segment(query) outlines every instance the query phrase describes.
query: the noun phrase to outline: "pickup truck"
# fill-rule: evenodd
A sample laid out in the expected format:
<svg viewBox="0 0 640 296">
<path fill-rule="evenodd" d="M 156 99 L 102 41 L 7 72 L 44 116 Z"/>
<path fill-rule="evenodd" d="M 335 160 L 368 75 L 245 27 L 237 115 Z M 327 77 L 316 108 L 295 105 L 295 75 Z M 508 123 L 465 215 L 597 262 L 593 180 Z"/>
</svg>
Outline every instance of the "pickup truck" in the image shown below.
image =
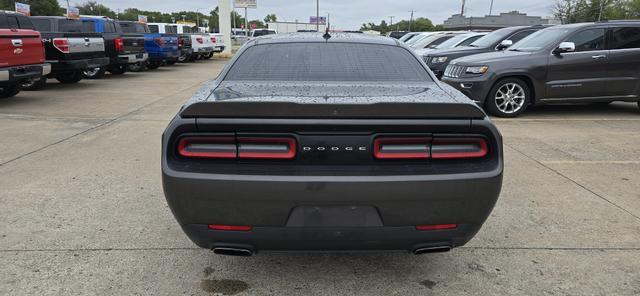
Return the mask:
<svg viewBox="0 0 640 296">
<path fill-rule="evenodd" d="M 25 89 L 34 90 L 45 88 L 47 78 L 56 78 L 59 82 L 67 84 L 80 82 L 83 78 L 83 71 L 109 65 L 109 58 L 105 56 L 105 46 L 104 41 L 101 35 L 96 33 L 88 33 L 80 20 L 74 20 L 63 17 L 51 16 L 39 16 L 30 18 L 36 28 L 41 34 L 45 47 L 46 61 L 52 65 L 52 69 L 50 74 L 39 79 L 23 85 Z"/>
<path fill-rule="evenodd" d="M 209 59 L 213 57 L 213 53 L 219 53 L 223 52 L 225 48 L 224 39 L 224 34 L 216 33 L 209 33 L 212 42 L 214 46 L 214 51 L 210 54 L 212 55 L 205 56 L 206 59 Z"/>
<path fill-rule="evenodd" d="M 164 28 L 162 28 L 162 32 L 159 30 L 151 30 L 149 25 L 141 23 L 121 21 L 120 24 L 124 32 L 131 33 L 138 33 L 144 35 L 145 43 L 145 49 L 149 55 L 149 59 L 147 63 L 141 63 L 134 65 L 130 65 L 129 69 L 133 71 L 139 71 L 143 70 L 145 66 L 150 69 L 156 69 L 163 64 L 171 65 L 178 61 L 181 53 L 178 43 L 178 36 L 175 34 L 168 34 L 164 33 Z"/>
<path fill-rule="evenodd" d="M 178 39 L 178 43 L 181 54 L 179 58 L 178 57 L 178 62 L 183 63 L 189 61 L 194 52 L 191 37 L 189 34 L 177 34 L 177 27 L 173 26 L 169 26 L 165 25 L 164 28 L 166 34 L 173 34 L 177 35 Z M 149 25 L 151 32 L 158 32 L 160 25 L 158 24 L 156 25 Z"/>
<path fill-rule="evenodd" d="M 126 73 L 128 64 L 133 64 L 146 62 L 149 57 L 145 50 L 144 44 L 145 42 L 143 34 L 129 31 L 131 30 L 124 31 L 120 23 L 107 17 L 93 16 L 90 16 L 81 18 L 85 28 L 94 33 L 100 33 L 105 41 L 105 49 L 106 55 L 110 60 L 109 66 L 91 69 L 87 69 L 84 73 L 85 78 L 96 79 L 103 77 L 106 71 L 114 75 L 120 75 Z"/>
<path fill-rule="evenodd" d="M 197 28 L 182 24 L 153 23 L 149 26 L 157 26 L 160 33 L 174 32 L 177 34 L 190 36 L 192 44 L 193 52 L 188 59 L 189 61 L 193 61 L 207 57 L 212 57 L 214 50 L 214 45 L 211 36 L 207 33 L 200 33 Z"/>
<path fill-rule="evenodd" d="M 51 68 L 50 64 L 45 63 L 44 48 L 42 43 L 40 34 L 35 30 L 30 20 L 25 16 L 11 12 L 0 11 L 0 98 L 6 98 L 15 96 L 21 91 L 23 83 L 46 75 L 50 72 Z"/>
</svg>

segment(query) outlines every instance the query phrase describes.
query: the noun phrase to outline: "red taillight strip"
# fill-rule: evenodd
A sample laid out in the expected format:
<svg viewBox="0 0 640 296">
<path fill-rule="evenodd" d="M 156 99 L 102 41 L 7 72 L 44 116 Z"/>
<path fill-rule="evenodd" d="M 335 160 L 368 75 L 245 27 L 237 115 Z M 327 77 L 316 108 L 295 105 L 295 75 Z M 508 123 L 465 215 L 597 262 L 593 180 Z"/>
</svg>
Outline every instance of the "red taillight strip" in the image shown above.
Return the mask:
<svg viewBox="0 0 640 296">
<path fill-rule="evenodd" d="M 425 225 L 415 226 L 416 230 L 421 231 L 425 231 L 444 230 L 452 230 L 457 228 L 458 226 L 458 224 L 440 224 L 438 225 Z"/>
<path fill-rule="evenodd" d="M 433 140 L 431 151 L 433 159 L 445 159 L 468 158 L 481 158 L 488 155 L 488 145 L 485 139 L 481 138 L 437 138 Z"/>
<path fill-rule="evenodd" d="M 180 140 L 178 146 L 178 154 L 184 157 L 199 158 L 220 158 L 233 159 L 237 158 L 237 149 L 235 139 L 234 137 L 187 137 Z"/>
<path fill-rule="evenodd" d="M 225 231 L 250 231 L 252 230 L 252 226 L 240 226 L 222 225 L 208 225 L 208 228 L 212 230 Z"/>
<path fill-rule="evenodd" d="M 65 53 L 70 53 L 70 45 L 68 39 L 62 38 L 54 38 L 52 42 L 55 48 L 57 48 L 60 52 Z"/>
<path fill-rule="evenodd" d="M 192 137 L 185 137 L 179 140 L 178 147 L 178 154 L 183 157 L 195 158 L 257 159 L 294 159 L 297 153 L 297 143 L 294 138 L 286 137 L 242 137 L 238 138 L 231 136 L 196 136 Z"/>
<path fill-rule="evenodd" d="M 405 138 L 383 137 L 374 140 L 374 157 L 378 159 L 426 159 L 430 158 L 430 148 L 431 138 L 425 137 L 409 137 Z"/>
</svg>

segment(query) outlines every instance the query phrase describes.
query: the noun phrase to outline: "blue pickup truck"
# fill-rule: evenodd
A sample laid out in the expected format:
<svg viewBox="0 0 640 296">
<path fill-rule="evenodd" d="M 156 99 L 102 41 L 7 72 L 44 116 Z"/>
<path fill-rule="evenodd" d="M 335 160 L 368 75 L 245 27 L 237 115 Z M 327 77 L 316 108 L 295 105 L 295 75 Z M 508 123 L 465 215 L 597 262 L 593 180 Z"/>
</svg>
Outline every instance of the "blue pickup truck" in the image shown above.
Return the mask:
<svg viewBox="0 0 640 296">
<path fill-rule="evenodd" d="M 110 61 L 108 66 L 88 69 L 83 72 L 84 78 L 96 79 L 100 78 L 104 75 L 105 71 L 109 71 L 112 75 L 120 75 L 125 73 L 128 65 L 144 62 L 148 59 L 148 55 L 145 51 L 145 43 L 143 34 L 124 32 L 117 21 L 106 17 L 94 16 L 85 16 L 81 18 L 83 30 L 87 32 L 98 33 L 102 34 L 105 44 L 105 53 Z"/>
<path fill-rule="evenodd" d="M 175 64 L 181 54 L 178 44 L 178 36 L 173 34 L 166 34 L 152 33 L 147 25 L 142 23 L 130 21 L 120 21 L 119 23 L 122 29 L 126 33 L 133 33 L 144 34 L 145 42 L 145 49 L 149 55 L 149 59 L 146 67 L 150 69 L 155 69 L 159 67 L 164 63 L 170 65 Z M 130 69 L 134 70 L 131 66 Z"/>
</svg>

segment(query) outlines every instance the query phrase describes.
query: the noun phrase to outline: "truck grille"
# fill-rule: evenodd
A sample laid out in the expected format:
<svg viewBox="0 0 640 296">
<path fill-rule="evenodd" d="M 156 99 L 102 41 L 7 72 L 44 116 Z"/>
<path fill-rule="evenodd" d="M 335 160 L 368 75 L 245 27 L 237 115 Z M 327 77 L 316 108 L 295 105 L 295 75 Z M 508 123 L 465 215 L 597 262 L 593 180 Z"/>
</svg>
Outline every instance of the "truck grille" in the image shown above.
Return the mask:
<svg viewBox="0 0 640 296">
<path fill-rule="evenodd" d="M 466 67 L 462 66 L 454 65 L 448 65 L 444 73 L 444 77 L 458 78 L 462 76 L 462 74 L 464 74 Z"/>
</svg>

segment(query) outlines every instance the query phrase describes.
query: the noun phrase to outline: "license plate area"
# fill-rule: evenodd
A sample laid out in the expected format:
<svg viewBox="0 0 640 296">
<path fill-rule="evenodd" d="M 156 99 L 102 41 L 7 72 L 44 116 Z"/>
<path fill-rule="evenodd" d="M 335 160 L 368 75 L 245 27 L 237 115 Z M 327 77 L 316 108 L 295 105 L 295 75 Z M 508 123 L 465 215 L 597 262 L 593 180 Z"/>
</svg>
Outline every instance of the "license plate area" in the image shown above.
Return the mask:
<svg viewBox="0 0 640 296">
<path fill-rule="evenodd" d="M 293 209 L 286 224 L 287 227 L 383 227 L 382 220 L 376 208 L 372 206 L 301 206 Z"/>
</svg>

